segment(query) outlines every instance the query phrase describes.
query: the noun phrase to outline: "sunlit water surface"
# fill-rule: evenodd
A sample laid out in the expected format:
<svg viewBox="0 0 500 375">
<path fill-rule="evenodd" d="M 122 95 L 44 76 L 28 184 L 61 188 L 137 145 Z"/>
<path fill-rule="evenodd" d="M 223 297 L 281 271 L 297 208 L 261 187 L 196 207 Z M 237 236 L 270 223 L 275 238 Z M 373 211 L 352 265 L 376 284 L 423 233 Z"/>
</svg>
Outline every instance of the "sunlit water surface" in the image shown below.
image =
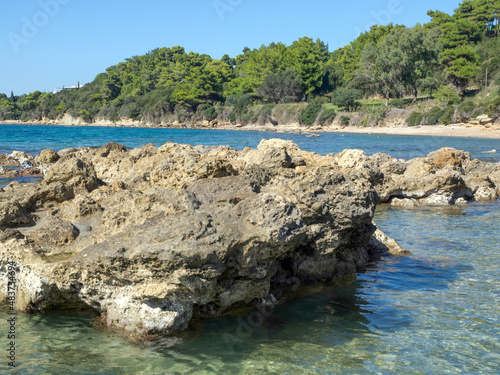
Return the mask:
<svg viewBox="0 0 500 375">
<path fill-rule="evenodd" d="M 21 374 L 352 374 L 500 374 L 500 202 L 440 208 L 396 209 L 380 206 L 375 216 L 378 226 L 413 253 L 411 257 L 384 257 L 370 264 L 365 273 L 358 274 L 357 281 L 351 285 L 318 287 L 311 293 L 263 312 L 255 311 L 233 316 L 197 322 L 187 334 L 163 340 L 147 346 L 132 343 L 119 335 L 93 329 L 90 316 L 46 315 L 18 315 L 17 332 L 17 368 L 8 369 L 5 356 L 0 357 L 0 373 Z M 421 156 L 444 145 L 461 146 L 432 138 L 418 137 L 424 146 L 405 144 L 408 137 L 382 140 L 383 145 L 365 147 L 376 140 L 353 135 L 350 143 L 341 143 L 334 135 L 315 139 L 316 145 L 302 136 L 289 136 L 303 147 L 323 153 L 356 147 L 371 153 L 382 151 L 391 154 L 390 146 L 401 157 Z M 55 138 L 53 144 L 35 144 L 24 149 L 34 151 L 49 147 L 58 148 L 81 145 L 68 141 L 59 147 Z M 498 145 L 498 141 L 484 143 L 475 140 L 475 149 L 460 147 L 479 155 L 481 151 Z M 260 139 L 260 134 L 248 138 L 248 145 L 254 147 Z M 0 141 L 4 150 L 20 149 L 19 144 L 12 146 Z M 9 343 L 4 334 L 0 341 L 1 349 Z M 210 137 L 205 132 L 200 142 L 207 144 Z M 5 322 L 7 315 L 0 312 L 0 321 Z M 151 140 L 142 137 L 138 145 Z M 254 133 L 230 132 L 243 136 Z M 234 143 L 233 147 L 240 148 L 244 144 Z M 213 144 L 225 144 L 218 138 Z M 184 139 L 173 139 L 178 142 L 188 142 Z M 471 140 L 457 139 L 466 143 Z"/>
<path fill-rule="evenodd" d="M 320 133 L 320 138 L 312 138 L 305 134 L 287 134 L 272 132 L 216 130 L 101 127 L 75 126 L 37 126 L 15 125 L 0 125 L 0 153 L 9 153 L 15 150 L 36 154 L 48 147 L 57 151 L 65 148 L 86 146 L 99 147 L 111 141 L 123 144 L 129 147 L 139 147 L 150 142 L 160 146 L 169 141 L 178 143 L 201 144 L 210 146 L 227 145 L 239 149 L 246 147 L 256 147 L 262 139 L 279 138 L 292 140 L 304 150 L 316 152 L 320 154 L 336 153 L 348 148 L 362 149 L 369 155 L 379 152 L 385 152 L 394 157 L 406 159 L 423 156 L 442 147 L 453 147 L 471 152 L 473 157 L 491 161 L 500 161 L 500 141 L 496 139 L 476 138 L 386 135 L 337 133 Z"/>
</svg>

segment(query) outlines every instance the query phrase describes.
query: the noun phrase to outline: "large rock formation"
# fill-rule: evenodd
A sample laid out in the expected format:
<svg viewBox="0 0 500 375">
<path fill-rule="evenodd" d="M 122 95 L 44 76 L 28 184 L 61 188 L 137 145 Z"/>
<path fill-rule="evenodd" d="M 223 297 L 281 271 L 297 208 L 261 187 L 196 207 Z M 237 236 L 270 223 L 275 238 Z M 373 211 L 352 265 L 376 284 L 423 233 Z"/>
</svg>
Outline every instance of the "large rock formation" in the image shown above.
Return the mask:
<svg viewBox="0 0 500 375">
<path fill-rule="evenodd" d="M 412 159 L 408 161 L 397 159 L 381 153 L 369 157 L 361 150 L 347 150 L 335 156 L 334 160 L 343 170 L 348 172 L 357 171 L 372 183 L 379 195 L 382 203 L 388 203 L 395 206 L 444 205 L 463 203 L 474 201 L 495 201 L 500 195 L 500 164 L 472 160 L 469 153 L 451 148 L 443 148 L 430 154 L 426 157 Z"/>
<path fill-rule="evenodd" d="M 369 259 L 371 247 L 370 240 L 376 228 L 371 222 L 378 197 L 370 183 L 357 172 L 343 173 L 327 159 L 321 164 L 317 155 L 303 152 L 292 142 L 273 140 L 261 142 L 257 150 L 247 149 L 241 152 L 226 147 L 208 148 L 168 143 L 158 148 L 152 145 L 130 150 L 112 143 L 98 149 L 71 149 L 56 154 L 45 150 L 38 159 L 45 174 L 43 181 L 31 184 L 12 183 L 0 193 L 0 237 L 1 283 L 6 282 L 7 261 L 16 261 L 18 286 L 15 308 L 34 312 L 66 309 L 91 308 L 99 311 L 109 325 L 118 326 L 133 334 L 163 333 L 184 329 L 192 317 L 217 315 L 235 308 L 279 299 L 283 292 L 299 284 L 330 280 L 352 274 Z"/>
<path fill-rule="evenodd" d="M 16 262 L 18 291 L 15 302 L 17 309 L 31 312 L 88 308 L 98 311 L 107 325 L 119 327 L 132 334 L 167 333 L 185 328 L 193 316 L 215 316 L 236 308 L 279 300 L 287 290 L 304 283 L 323 282 L 354 274 L 370 257 L 387 251 L 399 254 L 406 253 L 371 223 L 379 195 L 386 201 L 401 199 L 417 200 L 437 196 L 453 197 L 449 201 L 491 193 L 492 185 L 498 186 L 498 165 L 489 165 L 490 173 L 484 174 L 484 165 L 457 151 L 445 150 L 421 160 L 405 162 L 380 154 L 369 158 L 362 151 L 346 151 L 338 155 L 321 156 L 301 150 L 291 141 L 270 140 L 261 142 L 256 150 L 246 149 L 240 152 L 228 147 L 197 147 L 168 143 L 158 148 L 151 144 L 131 150 L 114 143 L 95 149 L 84 148 L 63 150 L 56 154 L 46 150 L 36 159 L 45 175 L 42 181 L 32 184 L 12 183 L 0 192 L 0 298 L 5 299 L 8 261 Z M 447 157 L 443 152 L 455 152 L 454 157 Z M 423 180 L 426 188 L 418 188 Z"/>
</svg>

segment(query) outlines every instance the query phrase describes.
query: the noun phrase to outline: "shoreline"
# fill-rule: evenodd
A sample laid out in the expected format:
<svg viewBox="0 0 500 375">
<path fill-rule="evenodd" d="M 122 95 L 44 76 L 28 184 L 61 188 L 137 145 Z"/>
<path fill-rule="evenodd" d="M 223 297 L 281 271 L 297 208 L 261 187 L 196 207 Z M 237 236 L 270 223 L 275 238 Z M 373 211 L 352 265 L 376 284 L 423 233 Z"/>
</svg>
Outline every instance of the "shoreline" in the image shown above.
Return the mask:
<svg viewBox="0 0 500 375">
<path fill-rule="evenodd" d="M 326 127 L 316 126 L 302 126 L 298 124 L 280 125 L 242 125 L 222 124 L 218 126 L 210 127 L 201 124 L 197 125 L 191 124 L 162 124 L 158 125 L 125 123 L 118 123 L 104 122 L 89 124 L 71 124 L 40 122 L 24 122 L 17 120 L 11 120 L 9 121 L 0 121 L 0 125 L 54 126 L 67 126 L 71 127 L 78 126 L 105 127 L 148 128 L 175 129 L 219 130 L 248 131 L 257 131 L 281 133 L 292 133 L 309 134 L 312 136 L 319 136 L 319 133 L 338 133 L 361 134 L 386 135 L 423 136 L 450 137 L 477 138 L 500 139 L 500 125 L 496 124 L 492 127 L 488 127 L 481 125 L 461 124 L 441 125 L 421 125 L 413 127 L 356 127 L 352 126 L 348 127 L 330 126 Z"/>
</svg>

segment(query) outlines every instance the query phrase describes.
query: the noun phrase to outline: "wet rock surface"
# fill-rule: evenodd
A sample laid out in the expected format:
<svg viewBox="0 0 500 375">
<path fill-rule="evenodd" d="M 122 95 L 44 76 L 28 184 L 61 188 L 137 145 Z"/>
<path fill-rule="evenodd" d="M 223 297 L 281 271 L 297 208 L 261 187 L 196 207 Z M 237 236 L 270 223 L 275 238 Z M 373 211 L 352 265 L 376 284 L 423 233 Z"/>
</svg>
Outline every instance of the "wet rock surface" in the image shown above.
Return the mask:
<svg viewBox="0 0 500 375">
<path fill-rule="evenodd" d="M 372 224 L 375 207 L 380 201 L 394 204 L 453 203 L 474 199 L 497 199 L 500 180 L 499 166 L 472 160 L 468 154 L 449 149 L 407 162 L 379 154 L 369 157 L 359 150 L 347 150 L 338 155 L 321 156 L 300 150 L 292 141 L 263 140 L 258 148 L 239 151 L 226 147 L 195 147 L 170 143 L 157 147 L 151 144 L 131 150 L 113 143 L 97 149 L 84 148 L 63 150 L 58 153 L 46 151 L 35 159 L 46 177 L 35 184 L 10 183 L 0 193 L 0 298 L 5 299 L 7 262 L 16 261 L 18 282 L 17 309 L 34 312 L 57 310 L 92 309 L 100 313 L 104 322 L 135 335 L 164 334 L 184 329 L 193 317 L 221 315 L 237 308 L 278 300 L 289 290 L 302 284 L 325 282 L 353 274 L 364 266 L 370 257 L 389 252 L 400 256 L 407 253 Z"/>
</svg>

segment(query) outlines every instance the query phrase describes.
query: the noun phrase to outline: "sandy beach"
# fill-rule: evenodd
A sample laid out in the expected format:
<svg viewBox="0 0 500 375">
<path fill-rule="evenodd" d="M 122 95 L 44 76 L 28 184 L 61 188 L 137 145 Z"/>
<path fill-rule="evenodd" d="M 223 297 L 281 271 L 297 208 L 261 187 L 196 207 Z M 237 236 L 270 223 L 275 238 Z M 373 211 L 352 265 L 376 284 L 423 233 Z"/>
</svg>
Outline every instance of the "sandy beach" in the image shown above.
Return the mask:
<svg viewBox="0 0 500 375">
<path fill-rule="evenodd" d="M 429 126 L 403 127 L 373 127 L 369 128 L 363 127 L 333 127 L 306 127 L 296 124 L 292 125 L 288 125 L 272 126 L 266 125 L 228 126 L 223 127 L 224 129 L 239 130 L 262 131 L 288 132 L 307 133 L 320 133 L 324 132 L 341 133 L 370 134 L 375 134 L 417 136 L 434 136 L 457 137 L 484 138 L 500 139 L 500 126 L 498 125 L 489 128 L 481 125 L 457 124 L 445 126 L 441 125 Z"/>
<path fill-rule="evenodd" d="M 483 138 L 500 139 L 500 128 L 493 129 L 482 126 L 474 126 L 474 127 L 459 125 L 451 125 L 447 126 L 428 126 L 406 127 L 402 127 L 398 128 L 392 127 L 362 128 L 351 127 L 342 129 L 334 130 L 334 132 L 340 132 L 366 134 L 379 134 L 402 135 L 431 136 L 467 137 L 474 138 Z"/>
</svg>

